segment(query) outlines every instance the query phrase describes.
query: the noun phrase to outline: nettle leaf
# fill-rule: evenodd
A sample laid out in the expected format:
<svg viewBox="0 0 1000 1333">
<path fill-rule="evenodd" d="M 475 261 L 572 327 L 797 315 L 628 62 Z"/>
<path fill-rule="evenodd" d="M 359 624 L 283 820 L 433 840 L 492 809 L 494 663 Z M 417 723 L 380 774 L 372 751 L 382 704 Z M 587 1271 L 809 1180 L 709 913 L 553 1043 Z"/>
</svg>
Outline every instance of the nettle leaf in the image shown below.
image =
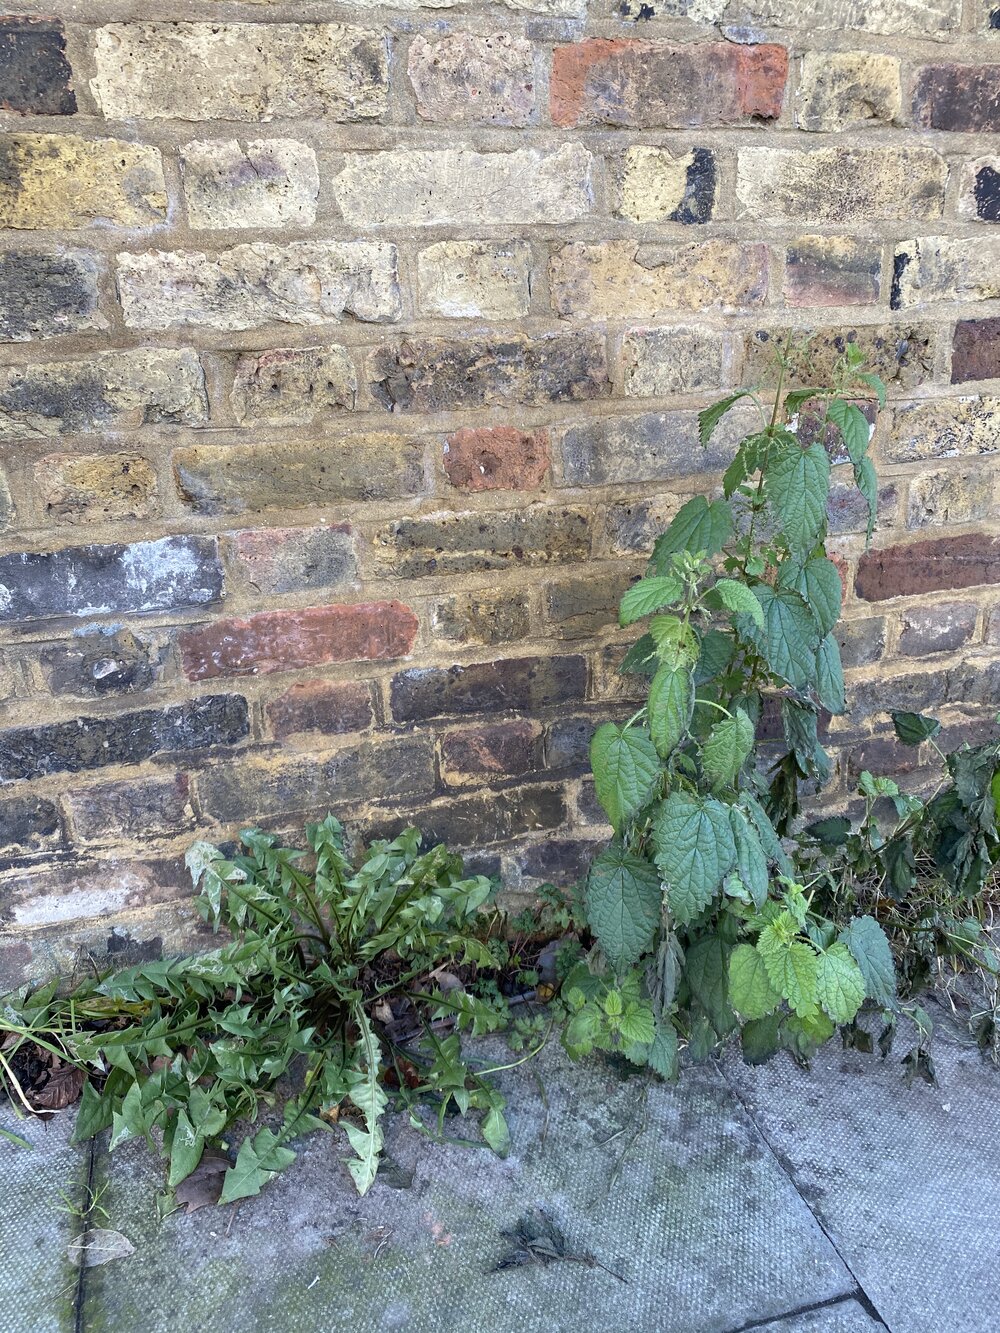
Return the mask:
<svg viewBox="0 0 1000 1333">
<path fill-rule="evenodd" d="M 733 613 L 742 613 L 750 616 L 760 629 L 764 630 L 764 616 L 760 603 L 749 587 L 742 583 L 729 579 L 719 579 L 708 594 Z"/>
<path fill-rule="evenodd" d="M 652 558 L 658 574 L 668 574 L 672 556 L 681 552 L 697 553 L 703 552 L 710 557 L 719 553 L 732 535 L 733 529 L 732 515 L 728 504 L 718 500 L 710 502 L 702 495 L 697 495 L 684 504 L 654 545 Z"/>
<path fill-rule="evenodd" d="M 833 634 L 828 634 L 820 643 L 816 656 L 816 689 L 821 706 L 834 715 L 842 715 L 846 710 L 845 685 L 839 644 Z"/>
<path fill-rule="evenodd" d="M 803 557 L 813 550 L 825 532 L 830 478 L 830 460 L 822 444 L 816 443 L 803 450 L 797 443 L 785 445 L 769 465 L 765 482 L 765 492 L 779 519 L 785 536 L 793 553 Z"/>
<path fill-rule="evenodd" d="M 682 596 L 684 585 L 679 578 L 668 575 L 661 575 L 642 579 L 626 591 L 621 600 L 619 611 L 620 626 L 625 627 L 643 617 L 651 614 L 663 607 L 674 604 Z"/>
<path fill-rule="evenodd" d="M 666 1080 L 675 1080 L 678 1075 L 678 1039 L 676 1029 L 667 1020 L 657 1023 L 655 1035 L 646 1056 L 648 1066 Z"/>
<path fill-rule="evenodd" d="M 733 783 L 753 747 L 755 736 L 754 724 L 743 710 L 737 708 L 731 717 L 723 718 L 713 726 L 702 747 L 702 763 L 705 774 L 713 788 L 717 790 Z"/>
<path fill-rule="evenodd" d="M 745 791 L 740 795 L 739 802 L 741 809 L 745 810 L 758 833 L 768 863 L 776 865 L 781 873 L 789 876 L 793 874 L 791 863 L 783 847 L 772 822 L 765 810 L 752 794 Z"/>
<path fill-rule="evenodd" d="M 701 642 L 699 656 L 695 670 L 695 684 L 701 685 L 723 673 L 730 666 L 735 650 L 735 641 L 732 634 L 711 628 L 704 635 Z"/>
<path fill-rule="evenodd" d="M 816 1002 L 818 956 L 811 945 L 800 939 L 787 940 L 779 927 L 773 922 L 765 926 L 758 939 L 757 948 L 764 961 L 770 983 L 798 1014 L 807 1014 Z"/>
<path fill-rule="evenodd" d="M 618 669 L 621 674 L 644 674 L 649 676 L 653 675 L 658 664 L 656 643 L 647 632 L 627 650 Z"/>
<path fill-rule="evenodd" d="M 651 683 L 648 701 L 648 712 L 650 733 L 657 752 L 666 759 L 686 736 L 693 710 L 694 692 L 690 669 L 683 667 L 675 667 L 665 664 L 658 670 Z"/>
<path fill-rule="evenodd" d="M 906 712 L 893 712 L 891 716 L 896 734 L 900 741 L 907 746 L 917 746 L 938 734 L 942 728 L 939 721 L 929 716 Z"/>
<path fill-rule="evenodd" d="M 821 637 L 813 614 L 800 594 L 793 589 L 761 585 L 752 590 L 763 610 L 765 625 L 764 632 L 758 631 L 755 625 L 745 620 L 741 622 L 741 631 L 758 644 L 772 672 L 796 689 L 805 689 L 813 682 L 816 666 L 815 656 Z"/>
<path fill-rule="evenodd" d="M 619 1030 L 622 1040 L 628 1043 L 644 1046 L 650 1045 L 654 1040 L 656 1035 L 656 1022 L 651 1008 L 648 1004 L 632 1002 L 625 1010 L 619 1024 Z"/>
<path fill-rule="evenodd" d="M 863 383 L 871 390 L 875 393 L 880 407 L 884 409 L 886 402 L 886 387 L 883 381 L 878 375 L 867 372 L 862 373 L 856 373 L 855 377 L 859 382 Z"/>
<path fill-rule="evenodd" d="M 870 431 L 869 424 L 860 408 L 841 399 L 834 398 L 828 406 L 827 413 L 828 417 L 839 429 L 851 462 L 857 467 L 866 454 L 870 439 Z"/>
<path fill-rule="evenodd" d="M 709 904 L 736 863 L 736 848 L 726 806 L 713 798 L 702 798 L 683 792 L 673 792 L 658 810 L 653 823 L 653 838 L 656 863 L 666 883 L 670 909 L 679 922 L 687 925 Z"/>
<path fill-rule="evenodd" d="M 729 998 L 734 1009 L 746 1019 L 755 1020 L 761 1019 L 772 1013 L 780 1005 L 782 997 L 771 984 L 763 958 L 754 946 L 744 943 L 736 946 L 729 960 Z"/>
<path fill-rule="evenodd" d="M 853 1020 L 865 998 L 866 986 L 863 974 L 846 946 L 836 942 L 819 956 L 816 986 L 816 999 L 835 1024 L 847 1023 Z"/>
<path fill-rule="evenodd" d="M 824 397 L 828 391 L 821 388 L 811 387 L 805 387 L 788 393 L 784 400 L 784 409 L 786 416 L 791 417 L 798 413 L 804 405 L 814 399 Z"/>
<path fill-rule="evenodd" d="M 896 973 L 889 941 L 879 923 L 869 915 L 853 919 L 840 934 L 839 939 L 848 949 L 858 966 L 864 979 L 867 994 L 880 1005 L 887 1008 L 894 1006 L 896 994 Z"/>
<path fill-rule="evenodd" d="M 781 1033 L 782 1016 L 776 1013 L 759 1020 L 751 1020 L 744 1025 L 741 1035 L 741 1052 L 744 1062 L 752 1066 L 763 1064 L 772 1058 L 782 1048 Z"/>
<path fill-rule="evenodd" d="M 681 618 L 670 615 L 657 615 L 652 618 L 649 625 L 649 633 L 655 644 L 659 659 L 665 663 L 674 667 L 691 666 L 697 661 L 700 646 L 695 631 Z"/>
<path fill-rule="evenodd" d="M 684 972 L 692 994 L 705 1011 L 717 1035 L 721 1038 L 736 1025 L 728 993 L 728 970 L 729 948 L 718 934 L 711 934 L 700 939 L 686 950 Z"/>
<path fill-rule="evenodd" d="M 595 780 L 596 793 L 615 830 L 645 805 L 654 794 L 661 771 L 661 765 L 648 731 L 638 727 L 623 729 L 609 722 L 599 728 L 591 741 L 590 758 Z"/>
<path fill-rule="evenodd" d="M 718 424 L 737 402 L 751 395 L 749 391 L 741 391 L 722 400 L 699 412 L 698 420 L 699 424 L 699 439 L 702 446 L 707 447 Z"/>
<path fill-rule="evenodd" d="M 870 458 L 864 457 L 854 470 L 855 484 L 868 505 L 869 514 L 866 532 L 866 541 L 870 541 L 876 524 L 878 503 L 878 483 L 876 471 Z"/>
<path fill-rule="evenodd" d="M 731 806 L 729 812 L 737 853 L 737 873 L 741 882 L 748 892 L 755 906 L 759 910 L 767 899 L 769 887 L 769 876 L 767 859 L 759 833 L 739 807 Z"/>
<path fill-rule="evenodd" d="M 594 860 L 588 875 L 584 891 L 587 919 L 613 968 L 619 973 L 636 962 L 651 946 L 659 923 L 662 901 L 662 891 L 659 874 L 650 862 L 629 852 L 620 844 L 613 843 Z"/>
<path fill-rule="evenodd" d="M 791 563 L 785 565 L 779 578 L 781 585 L 793 588 L 800 593 L 809 606 L 821 635 L 829 634 L 835 627 L 840 617 L 842 602 L 843 587 L 839 573 L 833 562 L 824 557 L 812 557 L 800 568 Z"/>
</svg>

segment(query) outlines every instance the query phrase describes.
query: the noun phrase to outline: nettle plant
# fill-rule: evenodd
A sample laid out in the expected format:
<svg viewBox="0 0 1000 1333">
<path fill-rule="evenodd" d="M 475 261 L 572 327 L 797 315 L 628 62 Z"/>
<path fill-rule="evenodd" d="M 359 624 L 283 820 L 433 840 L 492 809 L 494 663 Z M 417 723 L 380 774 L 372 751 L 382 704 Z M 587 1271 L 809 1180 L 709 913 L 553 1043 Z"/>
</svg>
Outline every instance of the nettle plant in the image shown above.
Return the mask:
<svg viewBox="0 0 1000 1333">
<path fill-rule="evenodd" d="M 782 843 L 797 812 L 799 783 L 827 778 L 830 766 L 818 738 L 819 711 L 844 712 L 844 680 L 835 631 L 843 586 L 826 549 L 832 442 L 842 447 L 869 512 L 868 537 L 875 523 L 877 480 L 868 452 L 871 427 L 857 400 L 871 397 L 884 406 L 884 387 L 852 346 L 836 367 L 831 386 L 783 391 L 784 363 L 769 412 L 752 389 L 729 397 L 700 414 L 700 442 L 706 447 L 724 416 L 743 399 L 757 407 L 761 425 L 740 442 L 716 500 L 698 496 L 685 503 L 655 544 L 648 573 L 621 598 L 620 623 L 626 627 L 645 621 L 645 632 L 628 652 L 621 670 L 649 677 L 647 702 L 625 725 L 602 725 L 592 738 L 591 757 L 597 794 L 614 829 L 614 838 L 589 869 L 584 909 L 600 950 L 569 977 L 563 996 L 573 1013 L 564 1037 L 571 1054 L 611 1048 L 670 1077 L 675 1073 L 679 1038 L 699 1057 L 739 1027 L 747 1059 L 763 1059 L 784 1045 L 804 1059 L 841 1024 L 851 1024 L 866 997 L 888 1008 L 895 1003 L 895 977 L 888 940 L 875 918 L 863 914 L 839 929 L 820 911 L 813 887 L 801 881 Z M 766 776 L 758 735 L 763 717 L 778 710 L 785 750 Z"/>
</svg>

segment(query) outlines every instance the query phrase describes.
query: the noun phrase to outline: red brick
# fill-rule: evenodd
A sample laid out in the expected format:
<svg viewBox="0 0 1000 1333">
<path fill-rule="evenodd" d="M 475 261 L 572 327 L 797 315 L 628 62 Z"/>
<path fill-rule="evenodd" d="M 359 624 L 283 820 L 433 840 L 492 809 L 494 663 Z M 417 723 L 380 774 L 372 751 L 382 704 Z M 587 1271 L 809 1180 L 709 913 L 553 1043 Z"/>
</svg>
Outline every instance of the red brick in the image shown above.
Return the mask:
<svg viewBox="0 0 1000 1333">
<path fill-rule="evenodd" d="M 856 595 L 869 601 L 879 601 L 899 596 L 993 584 L 1000 580 L 1000 539 L 978 534 L 970 534 L 864 552 L 860 557 L 855 584 Z"/>
<path fill-rule="evenodd" d="M 1000 318 L 960 321 L 956 323 L 953 341 L 951 383 L 1000 378 Z"/>
<path fill-rule="evenodd" d="M 752 118 L 776 119 L 781 113 L 788 67 L 788 52 L 779 45 L 744 46 L 725 42 L 702 43 L 676 47 L 660 42 L 594 39 L 555 48 L 551 84 L 551 116 L 556 125 L 604 124 L 637 127 L 686 127 L 743 123 Z"/>
<path fill-rule="evenodd" d="M 193 681 L 223 676 L 265 674 L 336 662 L 395 659 L 407 656 L 413 648 L 418 628 L 417 618 L 410 608 L 397 601 L 263 612 L 245 619 L 230 618 L 182 632 L 178 639 L 185 675 Z"/>
<path fill-rule="evenodd" d="M 443 736 L 441 746 L 445 780 L 450 786 L 467 779 L 499 779 L 519 776 L 540 770 L 542 766 L 541 727 L 538 723 L 525 720 L 449 732 Z"/>
<path fill-rule="evenodd" d="M 309 680 L 296 683 L 265 707 L 274 737 L 280 740 L 297 733 L 312 732 L 338 734 L 367 729 L 374 720 L 370 687 L 366 681 L 334 682 L 320 680 Z"/>
<path fill-rule="evenodd" d="M 1000 132 L 1000 64 L 980 66 L 940 64 L 923 67 L 918 73 L 914 103 L 914 117 L 916 122 L 926 128 L 955 132 L 990 133 Z"/>
<path fill-rule="evenodd" d="M 452 486 L 471 492 L 491 490 L 535 490 L 544 483 L 550 466 L 549 436 L 547 430 L 523 431 L 508 426 L 477 428 L 463 428 L 448 437 L 445 445 L 444 466 Z"/>
</svg>

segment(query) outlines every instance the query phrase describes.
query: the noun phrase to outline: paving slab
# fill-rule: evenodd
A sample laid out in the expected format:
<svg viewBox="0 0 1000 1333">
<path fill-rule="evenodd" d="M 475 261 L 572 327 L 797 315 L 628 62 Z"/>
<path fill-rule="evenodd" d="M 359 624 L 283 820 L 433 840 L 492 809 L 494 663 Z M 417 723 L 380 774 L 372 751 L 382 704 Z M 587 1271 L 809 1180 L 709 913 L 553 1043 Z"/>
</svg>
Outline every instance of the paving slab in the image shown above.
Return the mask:
<svg viewBox="0 0 1000 1333">
<path fill-rule="evenodd" d="M 31 1148 L 18 1147 L 0 1135 L 0 1333 L 57 1333 L 74 1328 L 74 1309 L 79 1271 L 69 1260 L 67 1248 L 82 1230 L 79 1218 L 61 1210 L 68 1205 L 81 1211 L 86 1201 L 90 1148 L 71 1145 L 73 1113 L 58 1113 L 51 1121 L 15 1117 L 7 1106 L 0 1107 L 0 1126 L 27 1141 Z"/>
<path fill-rule="evenodd" d="M 873 1317 L 853 1298 L 816 1309 L 793 1315 L 755 1327 L 754 1333 L 884 1333 L 885 1325 L 879 1320 Z"/>
<path fill-rule="evenodd" d="M 1000 1324 L 1000 1071 L 986 1061 L 961 1028 L 939 1011 L 933 1049 L 938 1086 L 917 1082 L 908 1088 L 901 1077 L 899 1051 L 887 1061 L 828 1045 L 805 1072 L 785 1057 L 751 1070 L 727 1052 L 723 1068 L 824 1229 L 892 1333 L 995 1333 Z"/>
<path fill-rule="evenodd" d="M 299 1161 L 260 1196 L 237 1207 L 155 1220 L 154 1195 L 163 1183 L 160 1166 L 138 1145 L 130 1143 L 99 1163 L 94 1176 L 108 1181 L 108 1222 L 137 1246 L 134 1255 L 86 1272 L 82 1328 L 127 1333 L 216 1333 L 227 1329 L 373 1333 L 396 1329 L 440 1333 L 477 1328 L 533 1333 L 575 1333 L 597 1321 L 604 1329 L 678 1333 L 723 1333 L 854 1294 L 857 1285 L 716 1068 L 694 1069 L 677 1089 L 596 1059 L 574 1067 L 553 1044 L 533 1065 L 503 1074 L 514 1148 L 503 1162 L 485 1150 L 430 1142 L 400 1117 L 393 1118 L 386 1139 L 395 1170 L 359 1200 L 339 1159 L 345 1154 L 341 1134 L 307 1138 Z M 512 1246 L 500 1234 L 538 1207 L 558 1223 L 576 1254 L 590 1253 L 609 1270 L 567 1261 L 492 1271 Z M 823 1333 L 857 1333 L 853 1325 L 833 1325 Z"/>
</svg>

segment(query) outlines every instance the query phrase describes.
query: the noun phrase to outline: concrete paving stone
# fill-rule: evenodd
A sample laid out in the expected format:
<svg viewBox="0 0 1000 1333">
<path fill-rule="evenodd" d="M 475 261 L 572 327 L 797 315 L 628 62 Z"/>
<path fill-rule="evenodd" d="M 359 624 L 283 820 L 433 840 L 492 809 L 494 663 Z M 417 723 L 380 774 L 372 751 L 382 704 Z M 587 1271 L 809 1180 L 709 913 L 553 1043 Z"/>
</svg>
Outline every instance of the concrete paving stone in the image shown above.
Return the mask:
<svg viewBox="0 0 1000 1333">
<path fill-rule="evenodd" d="M 1000 1325 L 1000 1271 L 997 1221 L 1000 1193 L 1000 1073 L 939 1008 L 932 1052 L 938 1080 L 936 1088 L 919 1081 L 907 1089 L 899 1070 L 904 1042 L 886 1062 L 830 1044 L 816 1057 L 809 1072 L 798 1069 L 785 1057 L 751 1070 L 734 1053 L 726 1054 L 723 1068 L 825 1231 L 892 1333 L 994 1333 Z"/>
<path fill-rule="evenodd" d="M 833 1305 L 786 1317 L 755 1328 L 754 1333 L 878 1333 L 886 1327 L 874 1318 L 855 1300 L 850 1299 Z"/>
<path fill-rule="evenodd" d="M 346 1155 L 342 1134 L 309 1137 L 296 1164 L 238 1211 L 207 1209 L 157 1222 L 153 1196 L 162 1186 L 162 1168 L 139 1144 L 128 1144 L 98 1163 L 94 1178 L 108 1181 L 108 1223 L 135 1243 L 136 1254 L 86 1273 L 82 1328 L 127 1333 L 265 1333 L 408 1330 L 425 1333 L 480 1329 L 515 1333 L 575 1333 L 597 1321 L 604 1329 L 664 1333 L 721 1333 L 854 1293 L 857 1286 L 715 1068 L 689 1071 L 678 1089 L 596 1059 L 573 1067 L 553 1044 L 535 1063 L 503 1074 L 514 1148 L 505 1161 L 482 1149 L 431 1143 L 396 1115 L 387 1128 L 387 1148 L 397 1168 L 359 1200 L 339 1159 Z M 574 1262 L 492 1271 L 511 1246 L 500 1234 L 538 1206 L 558 1222 L 575 1252 L 589 1253 L 626 1280 Z M 511 1061 L 506 1047 L 483 1047 L 501 1064 Z M 469 1133 L 459 1120 L 448 1132 Z"/>
<path fill-rule="evenodd" d="M 30 1142 L 30 1148 L 19 1147 L 0 1136 L 0 1333 L 62 1333 L 73 1329 L 78 1270 L 69 1260 L 66 1246 L 81 1233 L 80 1220 L 62 1210 L 67 1203 L 59 1194 L 65 1192 L 71 1205 L 81 1210 L 85 1201 L 90 1152 L 88 1147 L 71 1145 L 73 1113 L 58 1114 L 50 1121 L 16 1117 L 6 1105 L 0 1108 L 0 1126 Z"/>
</svg>

